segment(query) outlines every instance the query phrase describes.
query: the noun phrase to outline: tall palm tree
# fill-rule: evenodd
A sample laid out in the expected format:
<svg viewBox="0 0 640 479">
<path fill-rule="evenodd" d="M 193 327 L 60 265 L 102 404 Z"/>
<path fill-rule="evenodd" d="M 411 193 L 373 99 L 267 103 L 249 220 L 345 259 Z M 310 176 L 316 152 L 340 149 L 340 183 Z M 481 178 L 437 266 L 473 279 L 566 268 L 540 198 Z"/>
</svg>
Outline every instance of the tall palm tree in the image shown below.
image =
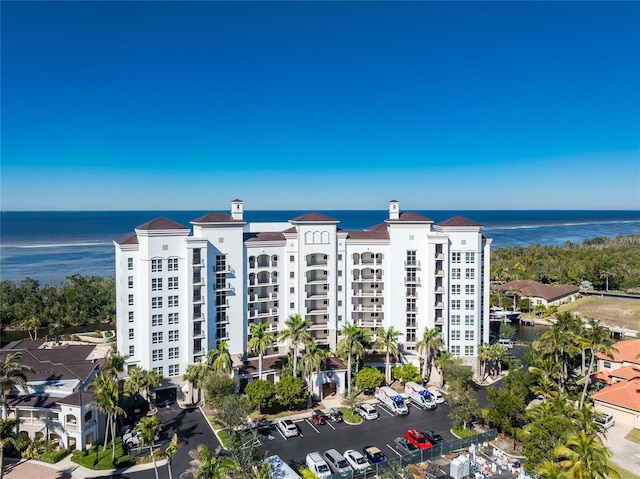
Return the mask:
<svg viewBox="0 0 640 479">
<path fill-rule="evenodd" d="M 229 351 L 228 341 L 222 339 L 219 343 L 217 348 L 208 351 L 207 356 L 207 364 L 216 372 L 229 374 L 232 369 L 232 360 Z"/>
<path fill-rule="evenodd" d="M 588 369 L 584 379 L 584 384 L 582 393 L 579 404 L 579 408 L 582 408 L 587 392 L 590 376 L 595 362 L 595 358 L 598 353 L 602 353 L 606 356 L 611 357 L 612 352 L 617 352 L 616 348 L 609 344 L 610 334 L 608 330 L 602 326 L 598 320 L 592 318 L 589 321 L 589 326 L 583 334 L 585 340 L 585 344 L 590 350 L 591 355 Z"/>
<path fill-rule="evenodd" d="M 378 330 L 377 337 L 374 343 L 382 348 L 386 352 L 385 371 L 386 382 L 390 384 L 391 380 L 390 355 L 392 354 L 397 362 L 398 354 L 398 337 L 404 334 L 396 329 L 392 326 L 385 329 L 381 328 Z"/>
<path fill-rule="evenodd" d="M 191 386 L 190 389 L 190 400 L 191 404 L 195 404 L 194 397 L 194 390 L 198 389 L 202 384 L 205 378 L 207 370 L 203 363 L 199 363 L 188 364 L 185 373 L 183 376 L 183 380 L 189 382 Z"/>
<path fill-rule="evenodd" d="M 424 378 L 429 382 L 432 367 L 434 359 L 437 353 L 442 347 L 441 334 L 439 329 L 435 328 L 431 329 L 427 327 L 424 331 L 421 340 L 416 343 L 416 349 L 421 356 L 423 369 L 421 375 Z"/>
<path fill-rule="evenodd" d="M 92 381 L 91 386 L 95 394 L 91 404 L 106 415 L 105 437 L 104 442 L 103 449 L 106 449 L 109 435 L 111 433 L 112 443 L 112 459 L 115 460 L 115 444 L 116 430 L 115 432 L 116 419 L 118 415 L 125 415 L 125 411 L 119 406 L 120 394 L 118 380 L 112 377 L 100 374 Z"/>
<path fill-rule="evenodd" d="M 601 441 L 597 437 L 589 436 L 583 431 L 569 436 L 564 444 L 559 445 L 554 448 L 554 455 L 559 460 L 557 465 L 567 471 L 570 478 L 575 479 L 601 479 L 618 478 L 619 474 L 609 463 L 611 453 Z"/>
<path fill-rule="evenodd" d="M 149 454 L 152 459 L 156 478 L 159 479 L 156 461 L 156 455 L 154 454 L 155 438 L 159 431 L 160 425 L 156 416 L 149 417 L 142 417 L 136 429 L 140 434 L 141 439 L 137 448 L 140 450 L 144 447 L 149 447 Z"/>
<path fill-rule="evenodd" d="M 4 361 L 0 361 L 0 401 L 2 408 L 2 419 L 6 419 L 8 414 L 7 405 L 7 399 L 11 391 L 15 387 L 23 390 L 27 390 L 26 372 L 34 372 L 34 368 L 21 364 L 22 356 L 21 352 L 5 355 Z"/>
<path fill-rule="evenodd" d="M 101 370 L 104 374 L 114 376 L 112 377 L 117 377 L 119 373 L 124 370 L 124 358 L 120 354 L 116 352 L 112 352 L 108 357 L 106 361 L 101 368 Z"/>
<path fill-rule="evenodd" d="M 172 460 L 173 456 L 177 453 L 179 446 L 179 442 L 177 434 L 174 433 L 171 440 L 169 444 L 165 450 L 163 455 L 167 460 L 167 464 L 169 479 L 173 479 L 172 470 Z"/>
<path fill-rule="evenodd" d="M 486 377 L 486 372 L 487 368 L 486 367 L 490 360 L 491 359 L 490 346 L 488 343 L 482 343 L 478 348 L 478 358 L 480 365 L 480 381 L 484 381 Z"/>
<path fill-rule="evenodd" d="M 548 398 L 552 396 L 557 396 L 561 393 L 558 385 L 561 372 L 561 365 L 554 360 L 553 356 L 546 356 L 535 361 L 535 365 L 529 366 L 528 370 L 536 379 L 536 385 L 532 386 L 531 389 L 534 394 L 542 395 Z"/>
<path fill-rule="evenodd" d="M 536 473 L 541 477 L 545 479 L 569 479 L 569 477 L 566 470 L 560 468 L 554 463 L 550 459 L 545 459 L 543 463 L 536 469 Z"/>
<path fill-rule="evenodd" d="M 274 334 L 269 331 L 269 324 L 266 322 L 259 323 L 249 323 L 250 334 L 250 338 L 248 342 L 248 347 L 250 352 L 258 354 L 259 379 L 262 379 L 263 361 L 263 357 L 267 350 L 273 345 L 274 339 Z"/>
<path fill-rule="evenodd" d="M 0 429 L 0 479 L 3 477 L 3 472 L 2 468 L 3 464 L 3 458 L 4 450 L 5 446 L 10 444 L 16 446 L 15 438 L 11 434 L 13 430 L 14 432 L 21 421 L 18 419 L 2 419 L 2 426 Z"/>
<path fill-rule="evenodd" d="M 325 359 L 328 353 L 329 352 L 319 347 L 315 341 L 307 341 L 305 344 L 305 349 L 301 359 L 301 364 L 302 374 L 307 377 L 307 382 L 310 392 L 311 390 L 311 378 L 313 373 L 320 374 Z"/>
<path fill-rule="evenodd" d="M 311 321 L 305 320 L 298 314 L 295 314 L 288 317 L 285 323 L 286 328 L 279 332 L 279 339 L 284 340 L 288 340 L 291 342 L 293 349 L 293 375 L 297 377 L 297 370 L 298 348 L 301 343 L 304 343 L 311 338 L 307 330 L 311 325 Z"/>
<path fill-rule="evenodd" d="M 341 338 L 338 342 L 337 349 L 339 355 L 347 356 L 348 360 L 347 369 L 348 394 L 351 394 L 351 386 L 352 380 L 351 376 L 352 370 L 352 356 L 357 355 L 364 354 L 364 346 L 362 342 L 363 337 L 362 335 L 361 328 L 353 324 L 346 324 L 341 331 Z"/>
<path fill-rule="evenodd" d="M 200 444 L 197 448 L 189 451 L 191 459 L 189 468 L 179 476 L 182 479 L 192 478 L 195 479 L 220 479 L 228 477 L 227 473 L 237 470 L 237 466 L 232 458 L 220 458 L 214 454 L 204 445 Z"/>
</svg>

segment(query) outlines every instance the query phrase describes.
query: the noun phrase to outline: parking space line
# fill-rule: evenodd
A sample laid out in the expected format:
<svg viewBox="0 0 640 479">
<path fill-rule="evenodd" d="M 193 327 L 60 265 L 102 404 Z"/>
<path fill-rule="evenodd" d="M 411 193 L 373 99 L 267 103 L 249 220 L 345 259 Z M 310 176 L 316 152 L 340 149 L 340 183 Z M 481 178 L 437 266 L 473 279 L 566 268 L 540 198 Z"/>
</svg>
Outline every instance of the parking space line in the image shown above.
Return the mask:
<svg viewBox="0 0 640 479">
<path fill-rule="evenodd" d="M 380 408 L 378 409 L 380 409 L 384 411 L 391 416 L 393 416 L 395 415 L 391 412 L 384 406 L 380 403 L 376 405 Z"/>
<path fill-rule="evenodd" d="M 317 433 L 321 433 L 320 432 L 308 419 L 304 419 L 307 424 L 309 424 Z"/>
<path fill-rule="evenodd" d="M 285 435 L 281 432 L 279 428 L 276 428 L 277 431 L 282 438 L 286 441 L 288 440 L 286 436 L 285 438 Z"/>
<path fill-rule="evenodd" d="M 402 456 L 397 450 L 388 444 L 386 444 L 387 446 L 388 447 L 395 453 L 400 457 Z"/>
<path fill-rule="evenodd" d="M 335 431 L 336 429 L 327 419 L 326 424 L 328 425 Z"/>
</svg>

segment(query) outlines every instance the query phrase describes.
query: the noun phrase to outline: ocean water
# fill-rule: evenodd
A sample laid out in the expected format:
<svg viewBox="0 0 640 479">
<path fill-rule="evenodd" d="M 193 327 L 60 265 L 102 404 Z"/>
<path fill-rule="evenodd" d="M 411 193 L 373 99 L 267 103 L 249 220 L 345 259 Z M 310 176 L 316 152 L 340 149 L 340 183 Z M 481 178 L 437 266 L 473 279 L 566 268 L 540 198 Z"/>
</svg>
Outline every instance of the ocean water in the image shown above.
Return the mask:
<svg viewBox="0 0 640 479">
<path fill-rule="evenodd" d="M 159 216 L 163 216 L 189 227 L 190 221 L 209 212 L 207 211 L 102 211 L 98 212 L 1 212 L 0 217 L 0 280 L 18 281 L 28 277 L 39 280 L 41 284 L 57 284 L 73 274 L 109 277 L 115 274 L 113 238 L 133 231 L 135 227 Z M 484 233 L 493 239 L 493 248 L 536 245 L 562 245 L 569 241 L 576 243 L 595 237 L 614 237 L 622 235 L 640 234 L 640 211 L 528 211 L 500 210 L 439 211 L 417 211 L 437 223 L 458 214 L 484 225 Z M 345 230 L 360 230 L 380 223 L 388 217 L 388 211 L 367 210 L 362 211 L 343 210 L 320 212 L 341 221 L 338 226 Z M 245 220 L 260 222 L 290 220 L 308 211 L 283 211 L 245 210 Z"/>
</svg>

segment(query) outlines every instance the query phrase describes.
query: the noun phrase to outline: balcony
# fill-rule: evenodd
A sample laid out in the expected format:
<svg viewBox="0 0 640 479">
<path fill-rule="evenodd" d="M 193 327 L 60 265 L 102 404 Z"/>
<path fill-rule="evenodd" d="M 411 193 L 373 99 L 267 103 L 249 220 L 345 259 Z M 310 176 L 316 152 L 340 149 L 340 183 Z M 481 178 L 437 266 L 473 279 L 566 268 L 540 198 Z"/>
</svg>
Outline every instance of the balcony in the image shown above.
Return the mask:
<svg viewBox="0 0 640 479">
<path fill-rule="evenodd" d="M 377 275 L 379 276 L 373 275 L 362 275 L 358 277 L 356 277 L 351 281 L 356 282 L 378 282 L 382 281 L 382 275 Z"/>
<path fill-rule="evenodd" d="M 192 300 L 194 304 L 200 304 L 204 303 L 204 296 L 200 295 L 198 296 L 193 296 L 193 300 Z"/>
<path fill-rule="evenodd" d="M 204 330 L 200 329 L 197 329 L 193 331 L 193 339 L 203 339 L 204 337 Z"/>
<path fill-rule="evenodd" d="M 323 300 L 328 298 L 328 291 L 324 290 L 318 291 L 314 289 L 315 290 L 309 291 L 307 293 L 306 299 L 309 300 Z"/>
<path fill-rule="evenodd" d="M 233 273 L 234 270 L 229 265 L 223 264 L 221 265 L 216 265 L 215 269 L 215 273 L 219 275 L 225 274 L 229 274 Z"/>
<path fill-rule="evenodd" d="M 444 287 L 441 285 L 437 285 L 434 290 L 435 293 L 439 293 L 440 294 L 444 293 Z"/>
<path fill-rule="evenodd" d="M 275 316 L 278 314 L 278 308 L 266 308 L 268 309 L 258 310 L 250 310 L 249 313 L 249 318 L 255 319 L 260 318 L 265 318 Z"/>
<path fill-rule="evenodd" d="M 202 313 L 198 314 L 200 315 L 194 315 L 193 320 L 194 321 L 204 321 L 205 319 L 205 315 Z"/>
<path fill-rule="evenodd" d="M 360 298 L 382 297 L 382 290 L 366 290 L 358 289 L 353 291 L 353 297 Z"/>
<path fill-rule="evenodd" d="M 382 320 L 366 319 L 358 319 L 360 320 L 356 320 L 356 322 L 357 326 L 361 327 L 372 328 L 378 328 L 382 327 Z"/>
<path fill-rule="evenodd" d="M 421 281 L 419 277 L 409 276 L 410 277 L 405 277 L 404 280 L 405 284 L 421 284 Z"/>
<path fill-rule="evenodd" d="M 326 305 L 322 306 L 324 307 L 318 307 L 311 309 L 307 309 L 307 315 L 310 315 L 314 316 L 319 315 L 324 315 L 328 314 L 328 309 Z"/>
<path fill-rule="evenodd" d="M 436 302 L 434 305 L 434 306 L 436 309 L 440 309 L 440 310 L 444 308 L 444 303 L 442 302 Z"/>
<path fill-rule="evenodd" d="M 324 259 L 314 258 L 315 259 L 311 259 L 307 260 L 306 266 L 308 267 L 323 266 L 327 266 L 328 264 L 328 260 Z"/>
<path fill-rule="evenodd" d="M 221 283 L 216 283 L 215 291 L 234 291 L 234 289 L 230 282 L 223 282 Z"/>
<path fill-rule="evenodd" d="M 374 305 L 370 305 L 355 304 L 353 307 L 352 312 L 361 312 L 365 313 L 370 312 L 382 312 L 383 310 L 384 309 L 380 306 Z"/>
<path fill-rule="evenodd" d="M 442 326 L 444 325 L 444 321 L 443 317 L 439 316 L 438 315 L 435 319 L 435 325 L 438 326 Z"/>
<path fill-rule="evenodd" d="M 417 268 L 417 269 L 421 268 L 421 264 L 419 260 L 405 260 L 404 263 L 405 268 Z"/>
<path fill-rule="evenodd" d="M 221 308 L 225 308 L 229 307 L 229 303 L 227 299 L 225 299 L 225 300 L 221 302 L 216 304 L 217 307 Z"/>
<path fill-rule="evenodd" d="M 312 322 L 310 326 L 308 328 L 309 331 L 314 331 L 323 330 L 328 328 L 328 324 L 326 320 L 317 320 L 316 318 L 308 317 L 308 315 L 305 319 L 309 320 Z"/>
<path fill-rule="evenodd" d="M 270 292 L 272 293 L 250 294 L 249 297 L 249 302 L 263 302 L 274 301 L 278 300 L 278 293 L 274 292 Z"/>
<path fill-rule="evenodd" d="M 438 277 L 444 277 L 444 271 L 442 270 L 436 270 L 435 272 L 435 276 Z"/>
<path fill-rule="evenodd" d="M 315 277 L 308 278 L 306 282 L 307 285 L 313 285 L 328 284 L 329 280 L 327 276 L 321 277 L 317 277 L 313 276 Z"/>
</svg>

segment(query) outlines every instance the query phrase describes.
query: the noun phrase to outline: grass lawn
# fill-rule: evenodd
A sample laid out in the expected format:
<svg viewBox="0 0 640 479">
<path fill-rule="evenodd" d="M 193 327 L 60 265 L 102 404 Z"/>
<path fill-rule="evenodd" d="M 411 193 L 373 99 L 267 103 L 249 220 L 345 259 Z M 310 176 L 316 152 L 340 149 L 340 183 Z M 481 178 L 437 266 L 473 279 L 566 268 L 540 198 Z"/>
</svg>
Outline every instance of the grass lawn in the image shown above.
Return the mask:
<svg viewBox="0 0 640 479">
<path fill-rule="evenodd" d="M 474 429 L 470 429 L 462 427 L 463 428 L 456 428 L 452 429 L 453 434 L 457 436 L 458 438 L 462 438 L 477 435 L 478 433 Z"/>
<path fill-rule="evenodd" d="M 619 473 L 620 479 L 640 479 L 640 476 L 639 476 L 619 467 L 617 464 L 611 463 L 611 464 L 615 470 Z"/>
<path fill-rule="evenodd" d="M 636 299 L 592 296 L 585 296 L 575 301 L 561 306 L 558 312 L 569 311 L 573 314 L 578 314 L 584 318 L 595 318 L 600 319 L 603 323 L 631 329 L 638 329 L 638 317 L 640 317 L 640 300 Z"/>
<path fill-rule="evenodd" d="M 625 438 L 635 443 L 640 444 L 640 429 L 632 429 L 627 435 Z"/>
</svg>

